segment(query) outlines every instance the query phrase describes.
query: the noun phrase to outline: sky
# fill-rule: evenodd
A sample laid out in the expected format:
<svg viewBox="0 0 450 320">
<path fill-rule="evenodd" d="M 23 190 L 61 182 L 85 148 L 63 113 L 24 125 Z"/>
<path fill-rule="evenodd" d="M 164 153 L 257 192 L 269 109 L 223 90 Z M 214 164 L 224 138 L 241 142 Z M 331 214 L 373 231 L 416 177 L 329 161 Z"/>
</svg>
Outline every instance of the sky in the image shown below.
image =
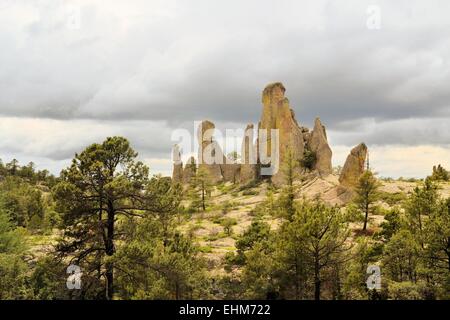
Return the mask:
<svg viewBox="0 0 450 320">
<path fill-rule="evenodd" d="M 300 124 L 312 128 L 315 117 L 319 116 L 326 127 L 335 165 L 342 165 L 351 148 L 362 141 L 368 144 L 372 168 L 382 177 L 423 177 L 429 174 L 433 165 L 440 163 L 450 169 L 450 2 L 445 0 L 417 1 L 335 0 L 331 1 L 245 0 L 212 1 L 208 0 L 168 0 L 124 1 L 0 0 L 0 157 L 5 162 L 15 158 L 24 164 L 33 160 L 39 169 L 47 169 L 56 174 L 69 164 L 74 155 L 90 144 L 114 135 L 122 135 L 128 138 L 153 173 L 171 174 L 171 134 L 178 128 L 194 129 L 193 122 L 209 118 L 219 129 L 244 128 L 247 123 L 257 123 L 262 112 L 261 93 L 267 83 L 282 81 L 287 90 L 286 94 Z"/>
</svg>

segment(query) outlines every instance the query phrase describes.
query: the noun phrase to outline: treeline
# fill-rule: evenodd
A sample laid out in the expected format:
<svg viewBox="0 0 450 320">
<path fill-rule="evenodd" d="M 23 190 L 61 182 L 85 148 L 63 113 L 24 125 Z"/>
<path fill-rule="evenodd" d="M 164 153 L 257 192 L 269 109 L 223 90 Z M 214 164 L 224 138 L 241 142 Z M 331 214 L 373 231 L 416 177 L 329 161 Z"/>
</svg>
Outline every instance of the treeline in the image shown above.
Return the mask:
<svg viewBox="0 0 450 320">
<path fill-rule="evenodd" d="M 0 158 L 0 180 L 9 177 L 18 177 L 24 179 L 28 182 L 35 184 L 40 184 L 49 188 L 53 187 L 57 181 L 56 177 L 47 170 L 36 170 L 34 162 L 30 162 L 26 165 L 21 166 L 18 160 L 14 159 L 6 164 Z"/>
<path fill-rule="evenodd" d="M 27 231 L 18 220 L 20 210 L 12 210 L 4 201 L 0 211 L 0 299 L 169 299 L 200 298 L 208 295 L 205 264 L 192 240 L 177 230 L 179 223 L 177 216 L 182 194 L 179 187 L 172 185 L 171 179 L 158 176 L 150 177 L 148 167 L 136 160 L 137 154 L 123 137 L 109 138 L 101 144 L 94 144 L 75 157 L 70 167 L 62 171 L 48 198 L 57 215 L 55 233 L 60 236 L 45 255 L 31 258 L 27 245 Z M 36 189 L 36 185 L 23 183 L 24 179 L 17 177 L 17 170 L 13 175 L 8 165 L 8 176 L 1 184 L 6 191 L 11 179 L 13 186 L 10 193 L 20 195 L 19 188 L 30 188 L 22 194 L 31 195 Z M 66 287 L 67 279 L 67 269 L 68 265 L 76 265 L 82 269 L 82 285 L 80 290 L 70 290 Z M 38 206 L 28 211 L 35 213 L 43 209 Z M 7 192 L 1 191 L 2 198 L 9 199 Z"/>
<path fill-rule="evenodd" d="M 4 164 L 0 158 L 0 208 L 7 213 L 10 220 L 14 226 L 26 228 L 35 233 L 41 233 L 50 232 L 56 226 L 58 217 L 55 211 L 50 191 L 53 186 L 57 184 L 57 178 L 46 170 L 36 171 L 34 163 L 30 162 L 28 165 L 20 166 L 18 161 L 14 159 L 11 162 Z"/>
<path fill-rule="evenodd" d="M 286 184 L 277 197 L 269 190 L 266 200 L 252 211 L 253 221 L 244 233 L 235 237 L 237 251 L 225 255 L 224 273 L 210 272 L 216 267 L 203 257 L 202 250 L 185 224 L 195 213 L 207 211 L 214 187 L 209 181 L 207 172 L 198 169 L 188 189 L 172 183 L 170 178 L 150 176 L 148 167 L 137 159 L 137 154 L 125 138 L 112 137 L 99 144 L 94 144 L 75 156 L 70 167 L 64 170 L 48 191 L 42 191 L 40 182 L 13 174 L 9 165 L 0 188 L 0 299 L 288 299 L 450 299 L 450 199 L 440 198 L 435 180 L 428 178 L 409 195 L 397 200 L 390 209 L 382 209 L 376 204 L 383 196 L 376 178 L 369 170 L 361 176 L 353 202 L 344 208 L 329 206 L 318 200 L 296 199 L 297 189 L 294 162 L 288 159 L 285 165 Z M 44 255 L 30 256 L 27 239 L 36 213 L 58 239 Z M 80 290 L 69 290 L 66 285 L 68 265 L 80 266 L 82 273 Z M 381 268 L 381 290 L 370 290 L 367 285 L 367 267 L 375 264 Z M 378 210 L 383 212 L 384 220 L 375 231 L 368 227 L 368 218 Z M 229 237 L 237 221 L 224 220 L 222 225 Z M 21 205 L 13 207 L 15 195 Z M 223 207 L 223 215 L 230 209 Z M 277 221 L 276 226 L 267 221 Z"/>
</svg>

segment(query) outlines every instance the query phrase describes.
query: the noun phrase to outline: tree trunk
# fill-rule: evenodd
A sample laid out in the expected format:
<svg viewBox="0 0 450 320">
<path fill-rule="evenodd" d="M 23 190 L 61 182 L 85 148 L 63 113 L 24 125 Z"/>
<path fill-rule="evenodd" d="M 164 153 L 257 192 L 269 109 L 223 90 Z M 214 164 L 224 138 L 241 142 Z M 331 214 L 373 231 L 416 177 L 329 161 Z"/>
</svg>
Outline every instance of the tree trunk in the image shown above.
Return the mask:
<svg viewBox="0 0 450 320">
<path fill-rule="evenodd" d="M 295 292 L 296 300 L 299 300 L 299 270 L 297 254 L 295 254 L 295 273 L 296 277 L 295 278 Z"/>
<path fill-rule="evenodd" d="M 205 191 L 204 182 L 202 182 L 202 207 L 204 212 L 206 210 L 205 201 Z"/>
<path fill-rule="evenodd" d="M 113 256 L 115 251 L 114 244 L 114 225 L 115 213 L 114 206 L 112 201 L 108 201 L 108 210 L 107 225 L 106 250 L 106 255 L 109 257 Z M 105 271 L 106 279 L 106 299 L 111 300 L 113 299 L 114 289 L 113 291 L 114 275 L 114 266 L 112 262 L 105 263 L 106 273 Z"/>
<path fill-rule="evenodd" d="M 368 219 L 369 212 L 369 208 L 368 204 L 366 204 L 365 211 L 365 216 L 363 228 L 363 231 L 366 231 Z"/>
<path fill-rule="evenodd" d="M 113 263 L 109 262 L 106 265 L 106 273 L 105 271 L 106 277 L 106 299 L 108 300 L 112 300 L 113 298 L 113 282 L 114 278 L 113 273 Z"/>
<path fill-rule="evenodd" d="M 175 300 L 180 300 L 180 290 L 178 280 L 176 280 L 175 285 Z"/>
<path fill-rule="evenodd" d="M 450 272 L 450 251 L 446 251 L 448 259 L 448 268 Z"/>
<path fill-rule="evenodd" d="M 320 300 L 321 282 L 320 277 L 320 273 L 319 260 L 317 255 L 315 258 L 315 268 L 314 266 L 315 272 L 315 276 L 314 280 L 315 284 L 315 300 Z"/>
</svg>

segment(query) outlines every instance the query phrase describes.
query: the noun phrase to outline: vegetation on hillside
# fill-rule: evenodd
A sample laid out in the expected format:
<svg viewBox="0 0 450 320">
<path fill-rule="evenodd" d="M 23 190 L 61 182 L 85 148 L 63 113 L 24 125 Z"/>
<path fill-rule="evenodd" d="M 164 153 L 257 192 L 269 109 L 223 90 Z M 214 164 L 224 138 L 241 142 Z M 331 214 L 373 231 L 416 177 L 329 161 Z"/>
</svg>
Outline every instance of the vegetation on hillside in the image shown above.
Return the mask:
<svg viewBox="0 0 450 320">
<path fill-rule="evenodd" d="M 299 176 L 298 164 L 290 156 L 282 169 L 286 177 L 285 186 L 278 188 L 266 182 L 254 181 L 246 185 L 211 183 L 207 170 L 198 169 L 189 186 L 174 185 L 170 178 L 150 175 L 149 168 L 137 159 L 137 154 L 124 137 L 113 137 L 90 146 L 75 156 L 71 165 L 56 178 L 45 171 L 37 171 L 32 163 L 23 167 L 15 160 L 5 164 L 0 161 L 0 299 L 322 299 L 450 299 L 450 200 L 441 195 L 439 188 L 448 178 L 448 172 L 440 166 L 435 167 L 431 176 L 423 181 L 417 180 L 411 192 L 388 192 L 382 189 L 383 182 L 368 170 L 361 176 L 352 201 L 347 206 L 331 206 L 319 198 L 306 200 L 298 186 Z M 67 268 L 71 264 L 79 266 L 82 271 L 80 290 L 71 290 L 65 285 L 68 279 Z M 367 285 L 367 267 L 375 264 L 381 268 L 381 290 L 369 289 Z M 221 242 L 221 252 L 214 246 Z"/>
</svg>

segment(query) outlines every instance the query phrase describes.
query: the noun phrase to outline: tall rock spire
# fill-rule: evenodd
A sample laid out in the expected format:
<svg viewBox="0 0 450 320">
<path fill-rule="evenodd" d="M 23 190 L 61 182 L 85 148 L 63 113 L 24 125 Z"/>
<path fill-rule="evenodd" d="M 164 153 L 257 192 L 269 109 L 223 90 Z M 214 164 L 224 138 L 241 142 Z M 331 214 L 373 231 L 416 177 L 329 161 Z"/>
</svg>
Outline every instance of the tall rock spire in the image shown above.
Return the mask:
<svg viewBox="0 0 450 320">
<path fill-rule="evenodd" d="M 347 158 L 339 178 L 339 181 L 342 186 L 349 188 L 354 188 L 358 184 L 358 180 L 360 176 L 364 173 L 366 161 L 368 150 L 367 146 L 363 143 L 353 148 Z"/>
<path fill-rule="evenodd" d="M 205 167 L 208 170 L 211 182 L 215 183 L 223 180 L 222 173 L 220 165 L 224 163 L 224 159 L 223 153 L 219 145 L 214 139 L 214 133 L 215 125 L 210 121 L 206 120 L 202 121 L 198 128 L 197 134 L 199 143 L 198 158 L 199 168 Z"/>
<path fill-rule="evenodd" d="M 319 118 L 316 118 L 314 128 L 311 133 L 308 145 L 311 151 L 315 153 L 316 159 L 314 169 L 318 171 L 321 176 L 325 176 L 332 173 L 332 151 L 328 143 L 327 138 L 326 129 L 322 124 Z"/>
<path fill-rule="evenodd" d="M 253 142 L 254 134 L 254 124 L 248 124 L 245 130 L 242 144 L 241 157 L 240 182 L 243 183 L 247 183 L 257 178 L 256 152 L 256 150 Z"/>
<path fill-rule="evenodd" d="M 271 129 L 278 129 L 279 137 L 279 146 L 275 149 L 279 156 L 279 167 L 277 173 L 272 176 L 272 181 L 277 184 L 284 184 L 284 179 L 281 167 L 283 166 L 288 150 L 292 153 L 294 160 L 299 161 L 303 158 L 304 148 L 304 139 L 302 131 L 295 119 L 293 110 L 290 108 L 289 101 L 284 95 L 286 90 L 282 83 L 278 82 L 267 85 L 262 94 L 263 111 L 258 129 L 267 129 L 267 135 L 266 141 L 258 136 L 259 145 L 266 142 L 267 144 L 267 156 L 277 156 L 276 154 L 272 155 L 272 143 L 274 143 L 271 138 Z M 261 157 L 262 154 L 257 155 Z"/>
</svg>

